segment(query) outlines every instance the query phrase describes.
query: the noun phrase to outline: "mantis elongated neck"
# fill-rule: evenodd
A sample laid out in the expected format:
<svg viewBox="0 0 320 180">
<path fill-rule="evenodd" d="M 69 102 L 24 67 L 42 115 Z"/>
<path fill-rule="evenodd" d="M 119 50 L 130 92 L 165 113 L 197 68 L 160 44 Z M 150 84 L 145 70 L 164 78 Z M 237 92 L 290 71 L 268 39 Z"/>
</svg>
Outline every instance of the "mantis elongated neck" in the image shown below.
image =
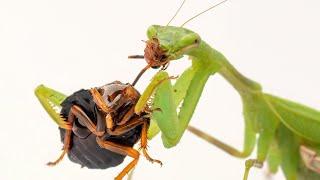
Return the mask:
<svg viewBox="0 0 320 180">
<path fill-rule="evenodd" d="M 191 56 L 195 65 L 201 64 L 204 67 L 210 68 L 210 70 L 212 74 L 216 72 L 217 72 L 223 76 L 238 92 L 242 95 L 249 93 L 254 93 L 261 92 L 261 87 L 258 83 L 254 81 L 249 79 L 236 70 L 221 53 L 211 47 L 206 43 L 202 41 L 199 46 L 200 47 L 194 49 L 187 53 L 187 55 Z"/>
</svg>

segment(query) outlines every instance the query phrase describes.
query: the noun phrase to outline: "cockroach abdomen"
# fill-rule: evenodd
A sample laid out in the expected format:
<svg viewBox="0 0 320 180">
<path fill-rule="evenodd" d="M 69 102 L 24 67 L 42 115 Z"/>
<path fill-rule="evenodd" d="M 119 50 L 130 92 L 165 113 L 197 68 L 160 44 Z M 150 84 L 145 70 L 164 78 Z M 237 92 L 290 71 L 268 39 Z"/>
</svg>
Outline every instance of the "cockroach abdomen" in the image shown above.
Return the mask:
<svg viewBox="0 0 320 180">
<path fill-rule="evenodd" d="M 68 156 L 71 161 L 81 165 L 90 169 L 104 169 L 116 166 L 120 164 L 124 161 L 125 156 L 108 150 L 99 146 L 96 141 L 96 135 L 92 133 L 85 127 L 80 124 L 76 118 L 73 125 L 77 131 L 72 133 L 70 148 L 68 152 Z M 80 90 L 65 99 L 62 103 L 61 115 L 67 120 L 70 110 L 73 105 L 79 106 L 93 122 L 95 124 L 97 124 L 97 118 L 102 118 L 97 113 L 97 107 L 93 100 L 92 96 L 88 90 Z M 139 126 L 133 129 L 132 129 L 120 136 L 112 136 L 106 133 L 102 138 L 104 140 L 109 141 L 120 144 L 125 146 L 132 147 L 140 139 L 142 127 Z M 61 141 L 64 142 L 65 130 L 60 128 Z M 77 136 L 77 134 L 81 134 L 81 136 Z"/>
<path fill-rule="evenodd" d="M 125 156 L 115 153 L 103 148 L 99 147 L 99 146 L 96 141 L 96 137 L 94 134 L 90 134 L 87 138 L 82 139 L 74 135 L 72 137 L 71 147 L 68 153 L 68 156 L 71 161 L 80 165 L 86 167 L 90 169 L 105 169 L 110 167 L 114 167 L 120 164 L 124 161 Z M 60 133 L 61 131 L 62 143 L 64 139 L 65 130 L 61 130 Z"/>
</svg>

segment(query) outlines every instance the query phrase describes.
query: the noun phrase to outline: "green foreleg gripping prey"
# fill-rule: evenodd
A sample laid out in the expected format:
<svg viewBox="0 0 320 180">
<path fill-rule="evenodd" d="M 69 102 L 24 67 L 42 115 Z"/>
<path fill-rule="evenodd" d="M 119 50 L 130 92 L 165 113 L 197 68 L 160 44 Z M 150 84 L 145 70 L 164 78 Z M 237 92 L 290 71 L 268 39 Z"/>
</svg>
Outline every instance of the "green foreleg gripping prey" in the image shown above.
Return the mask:
<svg viewBox="0 0 320 180">
<path fill-rule="evenodd" d="M 257 142 L 257 155 L 256 159 L 251 159 L 246 162 L 246 168 L 244 179 L 248 179 L 250 167 L 261 167 L 267 159 L 271 172 L 276 172 L 279 165 L 288 179 L 295 179 L 306 176 L 312 169 L 320 172 L 319 162 L 315 158 L 309 163 L 304 162 L 301 157 L 300 146 L 311 148 L 310 151 L 318 152 L 320 143 L 320 112 L 318 111 L 288 100 L 264 93 L 260 85 L 244 76 L 233 67 L 222 54 L 211 47 L 201 39 L 199 35 L 185 28 L 179 27 L 154 25 L 149 28 L 147 34 L 150 42 L 156 41 L 164 53 L 165 51 L 168 61 L 180 59 L 183 55 L 187 55 L 192 61 L 192 66 L 187 69 L 176 81 L 173 86 L 169 80 L 167 72 L 161 71 L 155 75 L 151 82 L 142 95 L 135 110 L 138 113 L 143 109 L 148 99 L 153 96 L 153 100 L 152 109 L 161 109 L 153 112 L 153 122 L 149 131 L 149 137 L 153 137 L 161 130 L 163 143 L 165 147 L 169 148 L 174 146 L 178 143 L 186 129 L 197 135 L 232 155 L 237 157 L 244 158 L 250 156 Z M 242 152 L 193 127 L 188 126 L 200 97 L 203 89 L 209 77 L 217 73 L 220 74 L 231 84 L 241 97 L 243 104 L 243 113 L 245 121 L 245 131 L 244 146 Z M 287 162 L 290 158 L 295 162 L 291 164 Z M 315 177 L 320 178 L 320 174 Z M 306 169 L 310 171 L 303 171 Z"/>
</svg>

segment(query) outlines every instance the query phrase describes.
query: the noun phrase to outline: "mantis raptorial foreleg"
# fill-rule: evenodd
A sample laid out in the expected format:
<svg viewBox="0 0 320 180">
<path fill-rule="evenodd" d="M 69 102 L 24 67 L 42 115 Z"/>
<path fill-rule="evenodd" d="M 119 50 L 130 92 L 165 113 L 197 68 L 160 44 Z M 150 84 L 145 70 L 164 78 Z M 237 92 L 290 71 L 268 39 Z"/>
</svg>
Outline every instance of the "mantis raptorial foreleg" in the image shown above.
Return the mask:
<svg viewBox="0 0 320 180">
<path fill-rule="evenodd" d="M 168 79 L 168 74 L 164 72 L 159 72 L 155 76 L 145 92 L 142 96 L 147 99 L 155 92 L 153 104 L 153 108 L 160 108 L 161 112 L 154 112 L 153 117 L 162 132 L 162 136 L 163 142 L 166 147 L 171 147 L 177 144 L 186 129 L 195 107 L 199 99 L 203 86 L 201 86 L 202 82 L 205 84 L 207 79 L 212 73 L 207 73 L 205 69 L 201 71 L 197 71 L 197 66 L 192 66 L 178 79 L 176 84 L 173 87 L 169 81 L 158 83 L 164 79 Z M 272 144 L 277 124 L 279 118 L 276 112 L 272 108 L 262 92 L 258 90 L 256 91 L 240 91 L 243 99 L 244 105 L 245 127 L 245 136 L 243 150 L 240 151 L 211 136 L 205 135 L 191 127 L 189 129 L 194 133 L 205 139 L 223 150 L 236 157 L 245 158 L 251 154 L 255 145 L 256 139 L 256 134 L 259 133 L 257 158 L 248 160 L 246 162 L 246 169 L 244 179 L 246 179 L 249 173 L 250 167 L 262 167 L 264 161 L 266 160 L 270 145 Z M 177 109 L 183 99 L 183 102 L 179 112 L 177 114 Z M 178 83 L 187 85 L 176 88 Z M 257 129 L 257 126 L 265 127 L 266 129 Z M 143 103 L 135 108 L 138 109 L 142 107 Z M 182 77 L 189 76 L 189 79 Z M 180 92 L 179 97 L 176 93 Z M 188 75 L 192 73 L 193 75 Z"/>
<path fill-rule="evenodd" d="M 60 116 L 60 114 L 55 111 L 54 107 L 56 107 L 61 108 L 61 104 L 65 99 L 67 96 L 62 93 L 44 86 L 45 85 L 40 85 L 36 88 L 35 93 L 35 94 L 40 102 L 44 108 L 54 121 L 58 124 L 60 128 L 67 129 L 71 129 L 71 125 Z"/>
<path fill-rule="evenodd" d="M 166 147 L 172 147 L 178 143 L 190 120 L 193 112 L 199 99 L 204 86 L 209 76 L 209 74 L 194 67 L 191 67 L 184 72 L 179 78 L 174 86 L 172 86 L 170 81 L 160 82 L 169 78 L 168 73 L 161 71 L 155 75 L 153 79 L 142 95 L 137 104 L 135 110 L 138 114 L 145 106 L 149 98 L 154 94 L 153 107 L 155 109 L 160 107 L 161 111 L 155 111 L 152 116 L 153 119 L 156 120 L 157 124 L 163 133 L 162 135 L 163 141 Z M 180 112 L 177 114 L 177 109 L 183 99 L 185 99 L 181 106 Z"/>
<path fill-rule="evenodd" d="M 61 107 L 60 103 L 61 104 L 64 100 L 66 97 L 65 95 L 59 92 L 44 86 L 45 85 L 41 85 L 36 88 L 35 93 L 35 94 L 44 108 L 54 121 L 58 124 L 60 128 L 66 129 L 66 133 L 65 134 L 63 151 L 57 160 L 56 161 L 47 163 L 47 165 L 52 166 L 53 166 L 59 163 L 63 158 L 65 154 L 66 154 L 70 147 L 70 142 L 72 127 L 73 122 L 75 118 L 74 114 L 71 111 L 66 122 L 55 110 L 54 107 L 62 108 Z"/>
</svg>

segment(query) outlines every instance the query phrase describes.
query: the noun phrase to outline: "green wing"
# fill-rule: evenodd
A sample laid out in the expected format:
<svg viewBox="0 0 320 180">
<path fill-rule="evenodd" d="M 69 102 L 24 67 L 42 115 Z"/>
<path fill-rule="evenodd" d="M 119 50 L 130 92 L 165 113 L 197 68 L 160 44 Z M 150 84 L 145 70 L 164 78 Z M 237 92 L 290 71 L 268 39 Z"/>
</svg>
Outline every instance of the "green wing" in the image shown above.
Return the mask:
<svg viewBox="0 0 320 180">
<path fill-rule="evenodd" d="M 297 103 L 284 99 L 269 94 L 265 94 L 266 97 L 270 102 L 276 110 L 278 114 L 281 118 L 280 119 L 283 124 L 292 131 L 296 134 L 300 136 L 313 142 L 320 143 L 320 132 L 319 134 L 320 126 L 320 112 L 318 111 Z"/>
</svg>

